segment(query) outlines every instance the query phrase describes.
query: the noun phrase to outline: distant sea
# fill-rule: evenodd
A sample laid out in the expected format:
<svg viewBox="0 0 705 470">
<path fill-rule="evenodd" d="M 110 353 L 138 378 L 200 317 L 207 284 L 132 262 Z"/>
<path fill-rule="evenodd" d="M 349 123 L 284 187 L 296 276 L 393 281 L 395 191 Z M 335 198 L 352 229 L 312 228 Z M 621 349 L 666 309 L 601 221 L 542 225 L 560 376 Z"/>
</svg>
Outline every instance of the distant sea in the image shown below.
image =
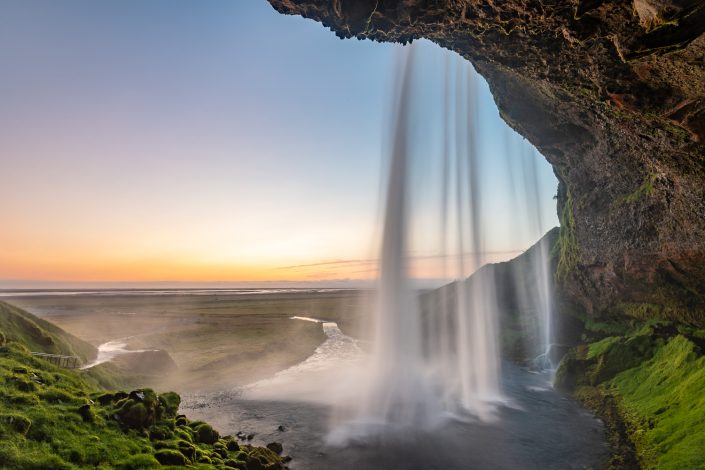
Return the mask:
<svg viewBox="0 0 705 470">
<path fill-rule="evenodd" d="M 76 290 L 34 290 L 28 289 L 6 290 L 0 290 L 0 297 L 55 296 L 74 296 L 79 295 L 102 296 L 123 296 L 127 295 L 144 296 L 177 295 L 215 295 L 219 294 L 240 295 L 277 294 L 300 293 L 321 293 L 350 291 L 357 290 L 350 288 L 248 288 L 220 289 L 215 288 L 213 289 L 130 289 Z"/>
</svg>

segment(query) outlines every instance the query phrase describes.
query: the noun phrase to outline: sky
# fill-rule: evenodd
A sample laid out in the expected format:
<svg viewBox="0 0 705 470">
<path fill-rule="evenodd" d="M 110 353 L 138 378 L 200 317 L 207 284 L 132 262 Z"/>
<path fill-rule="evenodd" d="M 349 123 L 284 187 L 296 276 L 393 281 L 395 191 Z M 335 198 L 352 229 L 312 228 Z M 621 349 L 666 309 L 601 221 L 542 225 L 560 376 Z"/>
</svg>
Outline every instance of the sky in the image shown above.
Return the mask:
<svg viewBox="0 0 705 470">
<path fill-rule="evenodd" d="M 0 279 L 0 288 L 63 285 L 166 283 L 189 284 L 290 281 L 329 284 L 374 277 L 379 231 L 380 195 L 395 59 L 402 46 L 340 39 L 316 22 L 278 14 L 265 0 L 180 1 L 0 0 Z M 498 209 L 504 195 L 498 189 L 484 199 L 499 203 L 489 229 L 490 251 L 512 257 L 538 238 L 533 233 L 522 238 L 506 226 L 517 215 Z M 496 166 L 505 129 L 485 84 L 480 87 L 480 112 L 487 144 L 481 148 L 488 167 Z M 546 215 L 541 230 L 555 226 L 555 181 L 550 166 L 537 155 L 541 180 L 541 209 Z M 420 45 L 427 59 L 423 81 L 431 86 L 442 78 L 436 69 L 449 53 L 428 42 Z M 429 249 L 414 254 L 420 257 L 434 255 Z M 421 270 L 418 277 L 433 277 Z"/>
</svg>

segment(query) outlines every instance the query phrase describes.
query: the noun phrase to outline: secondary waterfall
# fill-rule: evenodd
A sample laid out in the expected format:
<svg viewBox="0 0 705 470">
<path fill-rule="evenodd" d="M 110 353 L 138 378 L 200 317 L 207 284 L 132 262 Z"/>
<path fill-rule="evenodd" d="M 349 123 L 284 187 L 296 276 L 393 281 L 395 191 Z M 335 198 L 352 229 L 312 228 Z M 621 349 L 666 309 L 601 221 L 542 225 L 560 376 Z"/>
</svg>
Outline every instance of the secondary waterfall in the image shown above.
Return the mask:
<svg viewBox="0 0 705 470">
<path fill-rule="evenodd" d="M 526 255 L 528 268 L 515 273 L 514 283 L 519 307 L 525 318 L 529 321 L 524 333 L 525 338 L 533 339 L 526 347 L 528 354 L 535 358 L 530 365 L 538 370 L 555 370 L 559 358 L 555 357 L 553 323 L 553 306 L 551 254 L 550 238 L 544 237 L 546 217 L 540 200 L 539 189 L 541 185 L 538 168 L 539 160 L 534 149 L 528 146 L 515 133 L 504 132 L 504 162 L 507 178 L 511 189 L 510 198 L 514 213 L 521 219 L 514 224 L 533 240 L 539 240 Z M 513 243 L 521 243 L 514 237 Z"/>
<path fill-rule="evenodd" d="M 497 141 L 488 145 L 479 110 L 479 78 L 470 63 L 445 51 L 440 64 L 421 55 L 416 44 L 403 49 L 397 71 L 388 156 L 378 284 L 373 309 L 373 340 L 363 380 L 358 374 L 354 386 L 360 390 L 360 399 L 351 404 L 348 400 L 339 408 L 331 438 L 333 442 L 391 427 L 430 427 L 448 418 L 492 420 L 503 397 L 500 375 L 499 305 L 492 262 L 513 257 L 521 252 L 497 250 L 499 243 L 527 246 L 526 240 L 536 241 L 545 229 L 538 188 L 541 184 L 536 165 L 540 158 L 526 143 L 509 134 L 498 140 L 506 146 L 501 153 L 509 170 L 502 165 L 502 157 L 487 158 L 488 148 L 497 153 Z M 528 295 L 534 321 L 537 355 L 546 353 L 550 343 L 550 246 L 543 246 L 532 264 L 534 285 Z M 442 287 L 420 293 L 414 280 L 426 277 L 446 280 Z M 443 74 L 434 81 L 442 86 L 428 87 L 429 75 L 439 71 Z M 497 213 L 498 207 L 505 207 L 507 212 Z M 523 178 L 516 178 L 515 167 Z M 502 136 L 502 129 L 493 132 Z"/>
</svg>

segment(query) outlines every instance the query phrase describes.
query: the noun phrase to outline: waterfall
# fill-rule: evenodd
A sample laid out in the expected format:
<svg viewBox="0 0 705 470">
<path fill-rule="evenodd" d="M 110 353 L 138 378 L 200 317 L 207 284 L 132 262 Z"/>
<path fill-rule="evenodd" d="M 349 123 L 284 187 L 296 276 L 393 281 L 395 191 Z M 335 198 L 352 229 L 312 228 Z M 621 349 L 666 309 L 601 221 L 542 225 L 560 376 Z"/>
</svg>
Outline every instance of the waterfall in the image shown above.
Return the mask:
<svg viewBox="0 0 705 470">
<path fill-rule="evenodd" d="M 550 240 L 544 237 L 546 216 L 540 202 L 539 190 L 541 183 L 538 173 L 538 164 L 541 158 L 534 149 L 526 145 L 514 134 L 505 131 L 503 156 L 506 171 L 511 188 L 511 205 L 513 214 L 523 214 L 523 219 L 517 225 L 523 226 L 523 230 L 531 239 L 540 241 L 528 252 L 528 268 L 515 272 L 514 285 L 519 297 L 518 303 L 524 317 L 532 320 L 524 332 L 524 336 L 531 343 L 526 345 L 528 353 L 533 356 L 532 367 L 539 370 L 553 371 L 557 367 L 555 353 L 552 349 L 554 345 L 553 319 L 554 311 L 552 285 L 551 251 Z M 517 168 L 520 173 L 518 178 L 516 174 Z"/>
<path fill-rule="evenodd" d="M 539 207 L 539 180 L 536 155 L 521 155 L 517 162 L 515 150 L 504 153 L 511 170 L 497 179 L 498 161 L 486 158 L 479 109 L 479 77 L 468 62 L 445 51 L 441 65 L 423 56 L 416 44 L 402 49 L 397 74 L 388 153 L 378 283 L 374 300 L 373 339 L 364 375 L 355 374 L 354 386 L 360 390 L 360 400 L 347 401 L 337 409 L 331 443 L 390 428 L 431 427 L 449 418 L 489 421 L 495 419 L 498 405 L 503 402 L 499 333 L 500 310 L 493 265 L 498 237 L 511 241 L 510 232 L 532 233 L 543 229 L 544 219 Z M 550 290 L 546 281 L 550 279 L 549 250 L 547 246 L 533 275 L 541 292 L 531 297 L 540 299 L 541 342 L 550 343 Z M 443 286 L 430 292 L 420 293 L 413 280 L 424 275 L 445 280 Z M 526 144 L 516 144 L 509 135 L 506 146 L 525 152 Z M 493 213 L 503 200 L 510 207 L 507 215 Z M 521 169 L 521 185 L 516 185 L 515 166 Z M 522 214 L 521 221 L 515 225 L 517 214 Z M 441 86 L 428 87 L 429 80 Z"/>
</svg>

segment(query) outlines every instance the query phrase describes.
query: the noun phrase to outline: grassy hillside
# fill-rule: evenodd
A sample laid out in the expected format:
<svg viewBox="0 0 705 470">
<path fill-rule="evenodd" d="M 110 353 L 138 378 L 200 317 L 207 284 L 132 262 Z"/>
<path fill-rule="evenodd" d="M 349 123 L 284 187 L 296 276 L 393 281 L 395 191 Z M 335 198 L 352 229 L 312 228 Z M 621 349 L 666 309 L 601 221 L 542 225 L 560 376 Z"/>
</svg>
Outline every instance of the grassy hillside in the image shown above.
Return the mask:
<svg viewBox="0 0 705 470">
<path fill-rule="evenodd" d="M 637 465 L 647 469 L 705 469 L 705 349 L 705 331 L 669 322 L 651 322 L 617 336 L 609 336 L 574 349 L 563 360 L 557 374 L 556 385 L 573 392 L 577 398 L 598 412 L 611 430 L 613 447 L 617 449 L 611 468 L 633 468 Z"/>
<path fill-rule="evenodd" d="M 90 344 L 66 332 L 49 322 L 5 302 L 0 301 L 0 330 L 8 341 L 15 341 L 23 344 L 32 351 L 66 355 L 77 356 L 85 360 L 93 359 L 97 353 L 97 349 Z"/>
<path fill-rule="evenodd" d="M 280 457 L 269 449 L 240 445 L 230 436 L 222 437 L 205 422 L 193 422 L 178 413 L 180 397 L 172 392 L 159 395 L 150 389 L 140 389 L 129 392 L 108 392 L 90 384 L 79 371 L 61 369 L 42 359 L 31 355 L 30 350 L 40 349 L 58 353 L 79 353 L 82 349 L 81 342 L 60 330 L 18 309 L 2 304 L 0 311 L 1 333 L 9 340 L 0 342 L 0 469 L 29 470 L 75 469 L 79 468 L 140 469 L 167 467 L 209 468 L 251 470 L 284 468 Z"/>
</svg>

